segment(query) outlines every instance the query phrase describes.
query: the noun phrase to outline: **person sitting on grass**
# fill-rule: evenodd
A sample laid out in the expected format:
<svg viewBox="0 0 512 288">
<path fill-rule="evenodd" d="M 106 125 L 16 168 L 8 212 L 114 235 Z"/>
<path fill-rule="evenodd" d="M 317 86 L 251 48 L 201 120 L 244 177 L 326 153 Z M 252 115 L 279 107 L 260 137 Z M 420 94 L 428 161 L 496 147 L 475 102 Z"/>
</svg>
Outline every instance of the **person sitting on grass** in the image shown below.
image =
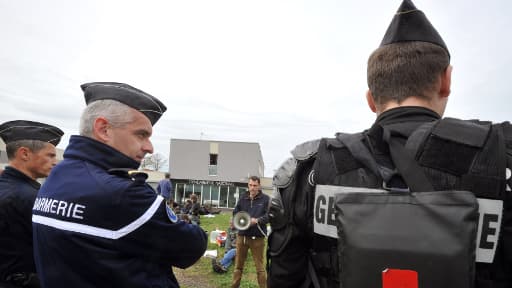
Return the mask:
<svg viewBox="0 0 512 288">
<path fill-rule="evenodd" d="M 195 194 L 191 194 L 190 197 L 191 202 L 192 200 L 192 205 L 189 211 L 189 216 L 192 224 L 196 225 L 200 225 L 200 209 L 201 205 L 198 202 L 198 196 Z"/>
<path fill-rule="evenodd" d="M 236 239 L 238 231 L 234 226 L 231 218 L 230 221 L 230 225 L 228 229 L 228 236 L 225 243 L 224 247 L 226 252 L 224 254 L 223 258 L 219 261 L 216 259 L 212 259 L 212 267 L 214 272 L 222 274 L 227 272 L 229 267 L 232 263 L 236 255 Z"/>
</svg>

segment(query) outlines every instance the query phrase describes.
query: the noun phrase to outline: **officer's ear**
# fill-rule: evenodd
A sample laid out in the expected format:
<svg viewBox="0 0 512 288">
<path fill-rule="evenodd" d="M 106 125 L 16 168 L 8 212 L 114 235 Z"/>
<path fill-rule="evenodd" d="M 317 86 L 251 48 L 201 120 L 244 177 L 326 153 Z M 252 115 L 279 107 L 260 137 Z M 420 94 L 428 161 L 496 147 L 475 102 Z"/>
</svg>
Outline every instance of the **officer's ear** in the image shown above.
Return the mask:
<svg viewBox="0 0 512 288">
<path fill-rule="evenodd" d="M 439 94 L 442 98 L 447 97 L 450 95 L 451 89 L 451 76 L 453 67 L 449 64 L 448 66 L 441 75 L 441 83 L 440 87 Z"/>
<path fill-rule="evenodd" d="M 110 126 L 109 123 L 107 119 L 103 117 L 99 117 L 94 120 L 93 127 L 93 135 L 95 139 L 101 142 L 106 143 L 108 142 L 110 138 L 109 134 L 109 130 Z"/>
<path fill-rule="evenodd" d="M 24 161 L 28 161 L 30 160 L 30 156 L 32 151 L 28 148 L 23 146 L 21 147 L 19 147 L 16 152 L 16 158 L 20 159 Z"/>
<path fill-rule="evenodd" d="M 373 97 L 372 92 L 368 89 L 366 93 L 366 97 L 368 105 L 372 112 L 376 113 L 376 106 Z"/>
</svg>

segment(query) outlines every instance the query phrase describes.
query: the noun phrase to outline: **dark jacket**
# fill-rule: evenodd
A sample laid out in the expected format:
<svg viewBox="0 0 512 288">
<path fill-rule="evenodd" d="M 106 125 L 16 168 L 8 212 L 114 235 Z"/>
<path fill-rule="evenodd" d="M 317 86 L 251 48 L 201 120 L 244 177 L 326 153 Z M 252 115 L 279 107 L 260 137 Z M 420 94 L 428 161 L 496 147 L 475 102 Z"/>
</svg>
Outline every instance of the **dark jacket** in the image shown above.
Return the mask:
<svg viewBox="0 0 512 288">
<path fill-rule="evenodd" d="M 32 209 L 40 184 L 21 172 L 11 167 L 6 167 L 4 171 L 0 176 L 0 281 L 5 280 L 6 276 L 14 273 L 27 272 L 35 273 L 35 267 L 33 258 L 32 235 Z"/>
<path fill-rule="evenodd" d="M 265 237 L 267 233 L 267 229 L 266 225 L 268 221 L 269 196 L 265 194 L 260 191 L 253 199 L 251 199 L 248 192 L 240 198 L 233 211 L 233 216 L 238 212 L 243 211 L 249 213 L 252 218 L 257 218 L 259 228 L 255 225 L 250 226 L 247 230 L 239 230 L 238 235 L 250 236 L 261 237 Z"/>
<path fill-rule="evenodd" d="M 357 187 L 382 188 L 382 179 L 375 174 L 367 172 L 363 164 L 352 156 L 346 148 L 332 144 L 327 138 L 321 141 L 311 141 L 297 146 L 292 153 L 295 156 L 283 164 L 274 177 L 274 184 L 279 189 L 273 199 L 278 199 L 283 204 L 272 207 L 271 212 L 280 217 L 271 219 L 273 231 L 268 242 L 270 254 L 269 287 L 297 287 L 309 282 L 309 260 L 311 260 L 321 287 L 339 287 L 337 266 L 337 251 L 338 239 L 331 238 L 313 233 L 313 218 L 315 185 L 331 185 Z M 505 181 L 505 172 L 493 159 L 477 158 L 473 161 L 471 157 L 461 157 L 461 153 L 470 154 L 491 151 L 487 154 L 507 162 L 508 172 L 512 166 L 512 126 L 507 122 L 499 124 L 503 131 L 507 153 L 498 152 L 495 138 L 488 137 L 481 148 L 465 144 L 461 136 L 478 132 L 480 128 L 464 131 L 467 126 L 463 125 L 449 133 L 428 134 L 423 142 L 418 142 L 423 152 L 414 155 L 436 191 L 449 190 L 470 190 L 478 197 L 503 200 L 503 217 L 498 240 L 491 238 L 485 240 L 496 249 L 493 263 L 476 263 L 475 288 L 512 287 L 512 249 L 510 245 L 512 237 L 512 198 L 511 194 L 512 178 L 509 173 Z M 370 129 L 363 132 L 363 142 L 371 152 L 379 165 L 393 169 L 394 164 L 390 156 L 389 145 L 383 140 L 384 132 L 383 127 L 401 127 L 403 133 L 399 134 L 404 142 L 412 135 L 422 131 L 430 123 L 435 124 L 441 118 L 434 111 L 419 107 L 401 107 L 386 111 L 380 115 Z M 474 174 L 456 173 L 445 168 L 456 169 L 474 166 L 484 172 Z M 388 187 L 402 188 L 406 186 L 403 179 L 397 177 L 390 179 Z M 491 125 L 484 122 L 456 120 L 477 125 Z M 319 145 L 322 151 L 327 147 L 331 154 L 320 154 Z M 489 177 L 485 185 L 481 185 L 492 172 L 500 177 Z M 375 186 L 360 186 L 362 182 L 368 183 L 374 182 Z M 496 187 L 502 189 L 492 196 L 486 195 L 482 191 L 490 194 L 497 191 Z M 487 232 L 494 233 L 498 230 L 493 227 Z M 465 187 L 473 183 L 473 190 Z M 294 213 L 289 219 L 287 213 Z M 446 139 L 456 139 L 460 142 L 453 141 Z M 287 221 L 293 218 L 293 224 Z"/>
<path fill-rule="evenodd" d="M 136 169 L 140 164 L 111 147 L 87 137 L 72 136 L 64 155 L 64 160 L 55 167 L 36 198 L 33 210 L 34 248 L 37 270 L 44 287 L 179 287 L 170 266 L 185 268 L 195 263 L 203 254 L 207 245 L 207 236 L 201 228 L 184 222 L 172 223 L 168 217 L 165 203 L 143 179 L 118 176 L 108 172 L 111 168 L 125 168 Z"/>
</svg>

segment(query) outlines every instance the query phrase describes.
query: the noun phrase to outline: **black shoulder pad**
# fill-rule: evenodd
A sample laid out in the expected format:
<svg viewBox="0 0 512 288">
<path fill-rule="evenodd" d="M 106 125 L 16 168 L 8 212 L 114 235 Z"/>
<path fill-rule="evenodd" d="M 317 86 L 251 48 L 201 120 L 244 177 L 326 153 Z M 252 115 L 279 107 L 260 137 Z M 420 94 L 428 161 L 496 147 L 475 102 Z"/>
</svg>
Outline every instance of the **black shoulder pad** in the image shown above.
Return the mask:
<svg viewBox="0 0 512 288">
<path fill-rule="evenodd" d="M 467 121 L 453 118 L 445 118 L 440 120 L 433 130 L 432 133 L 440 138 L 449 140 L 451 141 L 468 145 L 475 147 L 483 147 L 491 128 L 492 122 L 472 120 Z"/>
<path fill-rule="evenodd" d="M 289 158 L 280 166 L 274 175 L 273 180 L 273 185 L 274 185 L 278 188 L 284 188 L 288 186 L 291 182 L 296 168 L 297 164 L 296 160 L 293 158 Z"/>
<path fill-rule="evenodd" d="M 329 148 L 342 148 L 346 146 L 340 141 L 336 138 L 325 138 L 326 143 L 326 147 Z"/>
<path fill-rule="evenodd" d="M 148 174 L 137 170 L 135 170 L 128 168 L 114 168 L 108 170 L 108 174 L 115 175 L 120 177 L 132 179 L 138 182 L 145 182 L 148 177 Z"/>
<path fill-rule="evenodd" d="M 508 145 L 509 143 L 512 144 L 512 124 L 511 126 L 510 122 L 507 121 L 502 123 L 501 124 L 501 125 L 503 128 L 505 139 Z M 512 149 L 512 146 L 511 147 Z"/>
<path fill-rule="evenodd" d="M 273 184 L 278 188 L 284 188 L 288 186 L 291 182 L 297 166 L 297 161 L 302 161 L 307 160 L 313 157 L 317 154 L 319 145 L 321 139 L 316 139 L 297 145 L 291 152 L 294 158 L 289 158 L 280 166 L 274 175 L 273 180 Z"/>
<path fill-rule="evenodd" d="M 319 144 L 321 139 L 315 139 L 317 140 L 313 140 L 297 145 L 291 152 L 291 153 L 295 159 L 300 160 L 306 160 L 314 156 L 318 151 Z"/>
</svg>

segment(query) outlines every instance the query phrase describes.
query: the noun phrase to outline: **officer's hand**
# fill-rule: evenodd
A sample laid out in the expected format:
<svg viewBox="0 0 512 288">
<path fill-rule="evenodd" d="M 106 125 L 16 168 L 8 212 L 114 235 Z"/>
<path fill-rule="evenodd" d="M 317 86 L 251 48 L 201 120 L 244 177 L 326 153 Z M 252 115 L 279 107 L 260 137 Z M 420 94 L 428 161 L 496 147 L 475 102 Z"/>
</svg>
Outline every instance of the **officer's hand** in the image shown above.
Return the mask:
<svg viewBox="0 0 512 288">
<path fill-rule="evenodd" d="M 251 218 L 251 226 L 254 225 L 256 225 L 258 223 L 258 219 L 256 218 Z"/>
</svg>

